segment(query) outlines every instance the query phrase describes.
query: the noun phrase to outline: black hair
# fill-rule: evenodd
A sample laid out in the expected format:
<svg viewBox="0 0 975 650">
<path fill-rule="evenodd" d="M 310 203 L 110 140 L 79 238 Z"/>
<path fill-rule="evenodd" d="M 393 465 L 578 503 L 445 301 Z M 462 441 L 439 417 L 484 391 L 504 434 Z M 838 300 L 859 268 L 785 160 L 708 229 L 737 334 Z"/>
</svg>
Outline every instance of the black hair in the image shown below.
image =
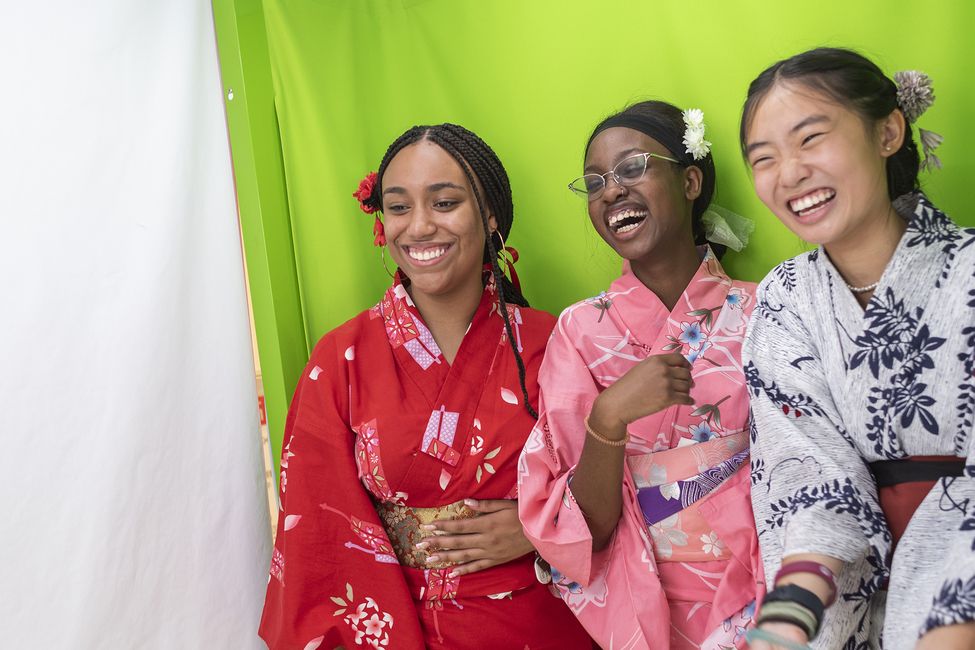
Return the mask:
<svg viewBox="0 0 975 650">
<path fill-rule="evenodd" d="M 498 261 L 502 238 L 507 238 L 513 224 L 514 209 L 509 179 L 505 169 L 495 152 L 476 134 L 460 125 L 445 123 L 437 125 L 414 126 L 405 132 L 388 147 L 377 172 L 378 179 L 370 197 L 364 202 L 381 211 L 383 175 L 392 159 L 403 149 L 422 140 L 427 140 L 437 145 L 454 158 L 464 173 L 472 189 L 485 234 L 484 262 L 489 263 L 498 291 L 500 310 L 508 340 L 515 357 L 525 408 L 535 419 L 539 415 L 530 403 L 525 381 L 526 371 L 509 318 L 507 303 L 526 307 L 530 305 L 518 288 L 502 273 Z M 489 214 L 493 214 L 497 223 L 497 232 L 491 231 L 488 219 Z M 476 181 L 480 181 L 484 194 L 483 198 Z"/>
<path fill-rule="evenodd" d="M 716 180 L 716 173 L 713 158 L 710 152 L 703 159 L 695 160 L 686 150 L 683 140 L 685 128 L 682 111 L 674 105 L 658 100 L 649 100 L 633 104 L 616 113 L 605 118 L 595 127 L 586 145 L 585 155 L 596 136 L 604 130 L 618 126 L 629 128 L 642 132 L 661 143 L 677 160 L 681 167 L 697 167 L 702 173 L 702 181 L 700 194 L 694 201 L 692 207 L 692 229 L 695 245 L 707 244 L 704 226 L 701 217 L 710 205 L 714 192 Z M 716 254 L 720 257 L 726 247 L 712 244 Z"/>
<path fill-rule="evenodd" d="M 750 84 L 741 119 L 740 140 L 743 156 L 746 152 L 746 137 L 757 107 L 777 83 L 785 81 L 801 84 L 825 96 L 859 115 L 868 127 L 887 117 L 895 110 L 900 110 L 897 99 L 897 88 L 894 82 L 884 74 L 878 66 L 862 55 L 849 49 L 821 47 L 807 51 L 777 62 L 765 70 Z M 918 189 L 919 154 L 912 136 L 911 126 L 905 118 L 905 133 L 902 146 L 886 160 L 888 195 L 891 200 Z"/>
</svg>

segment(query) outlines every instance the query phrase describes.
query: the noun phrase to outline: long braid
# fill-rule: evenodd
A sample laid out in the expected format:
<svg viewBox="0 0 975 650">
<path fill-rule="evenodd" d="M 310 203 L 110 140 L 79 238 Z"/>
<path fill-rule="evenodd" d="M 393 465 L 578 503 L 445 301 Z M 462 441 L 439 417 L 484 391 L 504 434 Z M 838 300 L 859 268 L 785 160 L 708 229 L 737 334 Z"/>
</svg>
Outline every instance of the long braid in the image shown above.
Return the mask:
<svg viewBox="0 0 975 650">
<path fill-rule="evenodd" d="M 501 237 L 509 234 L 513 219 L 513 204 L 510 183 L 503 166 L 494 151 L 473 132 L 454 124 L 443 124 L 435 126 L 415 126 L 404 133 L 388 147 L 378 170 L 379 181 L 368 201 L 381 211 L 382 179 L 385 171 L 393 157 L 406 147 L 425 139 L 437 144 L 456 160 L 467 178 L 472 189 L 485 234 L 485 246 L 484 261 L 490 263 L 499 298 L 500 310 L 509 344 L 514 354 L 519 376 L 519 381 L 526 410 L 537 420 L 538 414 L 530 402 L 526 384 L 526 371 L 524 361 L 518 349 L 507 308 L 508 302 L 528 308 L 529 302 L 501 271 L 498 261 L 498 249 L 493 240 L 493 233 L 488 222 L 488 207 L 493 208 Z M 477 185 L 479 179 L 485 194 L 483 199 Z"/>
<path fill-rule="evenodd" d="M 526 409 L 533 418 L 538 419 L 538 414 L 530 402 L 526 384 L 526 371 L 523 359 L 517 348 L 517 342 L 510 321 L 505 294 L 502 283 L 503 275 L 497 260 L 498 256 L 493 241 L 483 201 L 476 185 L 474 176 L 463 161 L 468 160 L 459 149 L 466 144 L 465 139 L 459 139 L 457 143 L 449 142 L 447 138 L 442 138 L 437 134 L 431 131 L 429 138 L 448 152 L 457 160 L 465 174 L 472 188 L 481 218 L 486 240 L 486 244 L 493 274 L 498 290 L 500 310 L 509 344 L 514 354 L 519 376 L 519 381 Z M 470 162 L 471 167 L 482 162 L 473 156 Z M 484 180 L 485 175 L 478 176 Z M 489 186 L 485 184 L 485 192 Z M 461 147 L 454 146 L 459 143 Z"/>
</svg>

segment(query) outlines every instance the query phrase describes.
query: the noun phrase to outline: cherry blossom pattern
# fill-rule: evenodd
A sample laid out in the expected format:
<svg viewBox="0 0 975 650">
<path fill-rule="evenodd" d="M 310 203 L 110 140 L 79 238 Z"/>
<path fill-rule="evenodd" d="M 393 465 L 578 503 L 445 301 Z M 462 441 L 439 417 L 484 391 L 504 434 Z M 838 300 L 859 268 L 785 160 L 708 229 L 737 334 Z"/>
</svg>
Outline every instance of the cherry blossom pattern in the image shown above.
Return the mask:
<svg viewBox="0 0 975 650">
<path fill-rule="evenodd" d="M 359 473 L 359 478 L 369 492 L 374 496 L 385 501 L 395 501 L 396 497 L 385 478 L 380 457 L 380 446 L 376 418 L 352 427 L 356 435 L 355 446 L 355 458 Z"/>
<path fill-rule="evenodd" d="M 648 527 L 655 547 L 655 555 L 660 559 L 666 560 L 672 556 L 674 546 L 688 546 L 688 535 L 681 529 L 679 512 Z"/>
<path fill-rule="evenodd" d="M 367 597 L 357 604 L 351 583 L 347 583 L 345 595 L 329 597 L 335 604 L 340 606 L 332 616 L 341 616 L 343 621 L 352 629 L 355 634 L 354 640 L 356 644 L 379 649 L 389 647 L 389 633 L 395 621 L 392 615 L 383 611 L 372 597 Z"/>
<path fill-rule="evenodd" d="M 715 532 L 713 531 L 700 536 L 703 552 L 713 554 L 715 558 L 719 558 L 722 556 L 725 546 L 724 542 L 720 540 Z"/>
<path fill-rule="evenodd" d="M 475 475 L 476 482 L 480 484 L 484 471 L 490 474 L 494 474 L 496 470 L 492 463 L 488 462 L 499 454 L 503 446 L 499 446 L 485 454 L 483 462 L 477 467 Z"/>
<path fill-rule="evenodd" d="M 420 367 L 425 370 L 435 363 L 441 363 L 442 353 L 429 330 L 411 309 L 412 303 L 404 289 L 400 292 L 402 285 L 398 283 L 387 290 L 380 302 L 370 310 L 370 319 L 382 318 L 389 342 L 392 348 L 404 347 Z"/>
<path fill-rule="evenodd" d="M 279 581 L 283 586 L 284 582 L 284 576 L 285 558 L 276 545 L 273 549 L 270 568 L 270 575 Z"/>
<path fill-rule="evenodd" d="M 287 482 L 287 471 L 290 458 L 294 457 L 295 454 L 290 451 L 290 446 L 293 439 L 293 434 L 289 438 L 283 449 L 280 465 L 280 491 L 282 495 L 286 492 Z"/>
</svg>

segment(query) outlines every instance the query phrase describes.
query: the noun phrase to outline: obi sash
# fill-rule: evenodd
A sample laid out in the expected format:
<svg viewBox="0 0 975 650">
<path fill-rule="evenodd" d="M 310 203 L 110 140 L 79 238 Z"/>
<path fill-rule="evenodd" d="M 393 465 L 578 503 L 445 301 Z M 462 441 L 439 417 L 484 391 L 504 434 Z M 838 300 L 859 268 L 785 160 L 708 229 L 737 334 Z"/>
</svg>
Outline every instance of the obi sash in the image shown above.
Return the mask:
<svg viewBox="0 0 975 650">
<path fill-rule="evenodd" d="M 637 497 L 645 522 L 654 538 L 665 533 L 670 541 L 668 550 L 664 553 L 656 553 L 657 561 L 699 561 L 723 559 L 724 545 L 717 538 L 696 506 L 704 498 L 715 491 L 748 460 L 749 454 L 747 431 L 732 435 L 652 453 L 627 456 L 627 462 L 637 488 Z"/>
<path fill-rule="evenodd" d="M 423 603 L 429 608 L 440 609 L 444 602 L 466 597 L 496 595 L 523 589 L 535 583 L 534 554 L 529 554 L 505 564 L 462 576 L 451 576 L 452 565 L 448 563 L 426 563 L 427 552 L 414 548 L 424 535 L 419 526 L 438 520 L 450 520 L 472 518 L 478 515 L 461 501 L 437 507 L 423 508 L 414 508 L 390 502 L 374 501 L 377 512 L 401 566 L 413 599 Z"/>
<path fill-rule="evenodd" d="M 895 548 L 906 529 L 916 510 L 938 480 L 945 477 L 962 477 L 966 459 L 952 456 L 915 456 L 904 459 L 871 462 L 868 466 L 876 481 L 881 509 L 885 515 Z"/>
</svg>

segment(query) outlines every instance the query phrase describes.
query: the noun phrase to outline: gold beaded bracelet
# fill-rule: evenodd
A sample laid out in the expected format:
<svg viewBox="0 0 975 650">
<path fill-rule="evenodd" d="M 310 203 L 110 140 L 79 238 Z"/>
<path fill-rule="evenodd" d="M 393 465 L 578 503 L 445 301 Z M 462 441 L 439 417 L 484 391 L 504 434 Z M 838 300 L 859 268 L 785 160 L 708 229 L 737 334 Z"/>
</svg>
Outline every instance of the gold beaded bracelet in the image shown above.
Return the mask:
<svg viewBox="0 0 975 650">
<path fill-rule="evenodd" d="M 600 443 L 613 447 L 622 447 L 626 445 L 630 438 L 629 433 L 626 431 L 624 438 L 617 440 L 611 440 L 594 431 L 590 425 L 589 416 L 587 416 L 584 420 L 586 430 L 588 434 Z"/>
</svg>

